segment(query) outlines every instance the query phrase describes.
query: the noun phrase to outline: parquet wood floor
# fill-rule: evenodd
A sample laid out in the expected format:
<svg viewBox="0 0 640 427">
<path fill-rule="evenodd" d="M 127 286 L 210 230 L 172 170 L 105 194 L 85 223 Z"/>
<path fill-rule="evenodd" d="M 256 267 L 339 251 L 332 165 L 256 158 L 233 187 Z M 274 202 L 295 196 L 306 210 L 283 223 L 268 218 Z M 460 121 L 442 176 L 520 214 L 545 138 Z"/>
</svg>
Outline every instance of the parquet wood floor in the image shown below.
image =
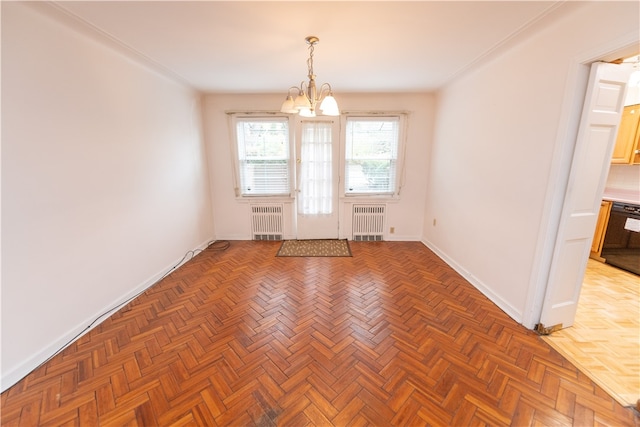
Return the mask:
<svg viewBox="0 0 640 427">
<path fill-rule="evenodd" d="M 351 242 L 352 258 L 276 258 L 279 242 L 236 241 L 225 252 L 206 250 L 1 395 L 1 426 L 62 425 L 142 426 L 195 425 L 243 426 L 480 425 L 577 425 L 637 426 L 640 422 L 632 410 L 624 408 L 533 332 L 517 324 L 419 242 Z"/>
<path fill-rule="evenodd" d="M 573 326 L 556 332 L 544 338 L 549 344 L 560 352 L 623 405 L 636 405 L 640 398 L 640 277 L 606 264 L 589 259 L 574 324 Z"/>
</svg>

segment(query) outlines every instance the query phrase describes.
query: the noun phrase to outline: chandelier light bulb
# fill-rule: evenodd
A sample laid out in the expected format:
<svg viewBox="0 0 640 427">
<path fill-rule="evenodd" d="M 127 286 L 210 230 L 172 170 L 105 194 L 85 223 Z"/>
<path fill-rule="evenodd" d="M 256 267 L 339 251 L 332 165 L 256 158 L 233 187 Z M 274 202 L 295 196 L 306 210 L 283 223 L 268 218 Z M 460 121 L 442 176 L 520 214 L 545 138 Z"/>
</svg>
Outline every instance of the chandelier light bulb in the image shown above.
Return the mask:
<svg viewBox="0 0 640 427">
<path fill-rule="evenodd" d="M 295 113 L 298 111 L 295 107 L 294 101 L 292 96 L 288 95 L 286 99 L 283 103 L 280 111 L 283 113 L 292 114 L 290 113 Z"/>
<path fill-rule="evenodd" d="M 302 117 L 316 117 L 316 115 L 314 111 L 309 108 L 301 108 L 299 111 L 299 115 Z"/>
<path fill-rule="evenodd" d="M 309 109 L 312 107 L 311 102 L 307 96 L 303 91 L 300 91 L 300 94 L 296 97 L 294 105 L 296 109 L 302 109 L 306 108 Z"/>
<path fill-rule="evenodd" d="M 321 109 L 322 114 L 330 116 L 339 116 L 340 112 L 336 101 L 331 93 L 325 97 L 320 106 L 320 111 Z"/>
</svg>

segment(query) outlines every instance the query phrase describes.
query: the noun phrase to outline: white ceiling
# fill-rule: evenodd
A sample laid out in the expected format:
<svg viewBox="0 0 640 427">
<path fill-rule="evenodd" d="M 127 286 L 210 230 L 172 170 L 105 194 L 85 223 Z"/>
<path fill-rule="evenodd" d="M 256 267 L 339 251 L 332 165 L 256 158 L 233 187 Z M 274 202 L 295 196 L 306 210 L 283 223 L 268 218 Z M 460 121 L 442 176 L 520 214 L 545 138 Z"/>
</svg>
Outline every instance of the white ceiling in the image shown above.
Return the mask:
<svg viewBox="0 0 640 427">
<path fill-rule="evenodd" d="M 356 1 L 350 2 L 328 1 L 70 1 L 54 3 L 77 22 L 88 25 L 120 46 L 175 75 L 199 90 L 210 92 L 282 92 L 306 79 L 308 51 L 305 36 L 314 35 L 321 39 L 315 48 L 314 67 L 318 83 L 330 82 L 335 92 L 431 91 L 435 89 L 513 40 L 524 31 L 560 13 L 562 2 L 550 1 Z"/>
</svg>

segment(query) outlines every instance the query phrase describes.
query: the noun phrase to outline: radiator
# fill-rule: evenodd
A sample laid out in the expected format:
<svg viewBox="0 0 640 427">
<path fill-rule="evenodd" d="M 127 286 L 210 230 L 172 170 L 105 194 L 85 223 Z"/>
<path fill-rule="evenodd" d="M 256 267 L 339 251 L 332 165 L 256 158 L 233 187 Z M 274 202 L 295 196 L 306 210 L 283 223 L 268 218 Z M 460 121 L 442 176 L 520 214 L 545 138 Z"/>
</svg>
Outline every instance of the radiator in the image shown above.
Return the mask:
<svg viewBox="0 0 640 427">
<path fill-rule="evenodd" d="M 251 216 L 252 236 L 253 240 L 282 240 L 283 236 L 283 206 L 280 204 L 257 204 L 255 205 L 251 205 Z"/>
<path fill-rule="evenodd" d="M 357 241 L 382 241 L 383 239 L 385 218 L 385 205 L 379 204 L 374 205 L 353 205 L 352 240 Z"/>
</svg>

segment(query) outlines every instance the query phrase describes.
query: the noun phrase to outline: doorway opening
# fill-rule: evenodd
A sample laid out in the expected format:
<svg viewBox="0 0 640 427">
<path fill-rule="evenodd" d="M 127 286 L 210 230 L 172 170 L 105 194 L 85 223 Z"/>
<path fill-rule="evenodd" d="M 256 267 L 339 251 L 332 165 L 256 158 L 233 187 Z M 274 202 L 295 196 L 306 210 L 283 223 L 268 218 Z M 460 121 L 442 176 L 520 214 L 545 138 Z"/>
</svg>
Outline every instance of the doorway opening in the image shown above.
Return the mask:
<svg viewBox="0 0 640 427">
<path fill-rule="evenodd" d="M 604 263 L 597 253 L 588 260 L 573 325 L 544 337 L 547 342 L 583 371 L 596 383 L 624 406 L 630 406 L 640 409 L 640 276 Z M 615 166 L 619 169 L 615 174 L 610 173 L 605 188 L 624 188 L 628 186 L 639 188 L 637 181 L 630 184 L 620 177 L 628 176 L 637 178 L 640 165 L 628 165 Z M 630 80 L 625 105 L 640 104 L 640 86 L 635 86 Z M 638 63 L 638 55 L 629 59 L 630 62 Z M 610 198 L 608 194 L 613 190 L 606 190 L 605 197 Z"/>
</svg>

